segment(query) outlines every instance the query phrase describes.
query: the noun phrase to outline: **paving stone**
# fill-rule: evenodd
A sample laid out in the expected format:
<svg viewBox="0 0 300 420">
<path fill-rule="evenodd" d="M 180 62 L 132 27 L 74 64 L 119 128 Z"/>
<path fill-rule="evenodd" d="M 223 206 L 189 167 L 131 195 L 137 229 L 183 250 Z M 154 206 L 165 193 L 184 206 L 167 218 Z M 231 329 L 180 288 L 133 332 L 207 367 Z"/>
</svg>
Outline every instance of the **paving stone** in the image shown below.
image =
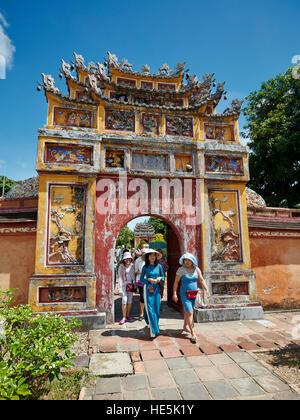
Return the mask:
<svg viewBox="0 0 300 420">
<path fill-rule="evenodd" d="M 300 400 L 300 395 L 292 391 L 284 391 L 274 395 L 273 398 L 275 400 Z"/>
<path fill-rule="evenodd" d="M 186 357 L 187 361 L 191 364 L 191 366 L 195 367 L 212 366 L 212 362 L 208 359 L 208 356 L 202 355 L 200 356 L 194 356 Z"/>
<path fill-rule="evenodd" d="M 160 371 L 168 371 L 168 367 L 165 360 L 161 358 L 157 360 L 149 360 L 142 362 L 144 363 L 145 371 L 151 373 L 151 372 Z"/>
<path fill-rule="evenodd" d="M 74 363 L 74 368 L 87 368 L 89 367 L 90 357 L 87 355 L 80 355 L 82 356 L 78 356 L 76 359 L 72 360 L 73 365 Z"/>
<path fill-rule="evenodd" d="M 158 389 L 151 389 L 151 393 L 154 400 L 165 400 L 169 401 L 176 400 L 180 400 L 182 399 L 177 389 L 178 388 L 160 388 Z"/>
<path fill-rule="evenodd" d="M 239 344 L 243 349 L 248 350 L 258 350 L 259 348 L 255 343 L 248 341 L 240 341 Z"/>
<path fill-rule="evenodd" d="M 255 381 L 267 392 L 274 393 L 289 390 L 290 388 L 288 385 L 275 376 L 268 374 L 270 375 L 258 376 L 255 377 Z"/>
<path fill-rule="evenodd" d="M 172 374 L 177 384 L 180 386 L 199 382 L 199 378 L 198 377 L 193 369 L 185 369 L 181 370 L 174 370 L 173 369 Z"/>
<path fill-rule="evenodd" d="M 138 361 L 133 363 L 134 371 L 135 374 L 140 373 L 144 373 L 145 371 L 144 363 L 142 361 Z"/>
<path fill-rule="evenodd" d="M 140 350 L 153 350 L 157 349 L 157 347 L 154 341 L 141 341 L 140 343 L 139 341 L 139 346 Z"/>
<path fill-rule="evenodd" d="M 237 352 L 241 352 L 242 350 L 235 344 L 220 344 L 220 346 L 223 350 L 226 353 Z"/>
<path fill-rule="evenodd" d="M 230 379 L 230 382 L 233 386 L 239 393 L 240 395 L 245 396 L 253 396 L 265 394 L 264 390 L 260 387 L 257 384 L 253 379 L 248 377 L 249 378 L 242 378 Z"/>
<path fill-rule="evenodd" d="M 227 353 L 229 357 L 230 357 L 237 363 L 254 362 L 255 360 L 250 354 L 244 351 L 240 352 L 237 352 Z"/>
<path fill-rule="evenodd" d="M 195 345 L 182 345 L 181 344 L 180 349 L 184 355 L 185 356 L 195 356 L 203 354 L 199 348 Z"/>
<path fill-rule="evenodd" d="M 104 378 L 106 377 L 102 378 L 99 378 L 96 383 L 95 392 L 95 394 L 103 394 L 120 393 L 121 391 L 121 384 L 120 377 Z"/>
<path fill-rule="evenodd" d="M 278 347 L 275 343 L 268 341 L 257 341 L 256 344 L 265 349 L 277 348 Z"/>
<path fill-rule="evenodd" d="M 262 365 L 257 362 L 251 362 L 247 363 L 239 363 L 240 367 L 246 371 L 250 376 L 258 376 L 267 375 L 271 372 L 266 368 L 262 366 Z"/>
<path fill-rule="evenodd" d="M 136 362 L 141 360 L 140 356 L 140 352 L 138 351 L 133 351 L 135 352 L 131 352 L 130 355 L 133 362 Z"/>
<path fill-rule="evenodd" d="M 215 354 L 222 353 L 222 351 L 214 344 L 213 343 L 209 344 L 202 344 L 202 342 L 199 346 L 204 353 L 208 355 L 211 354 Z"/>
<path fill-rule="evenodd" d="M 99 376 L 117 376 L 128 375 L 133 373 L 133 368 L 130 357 L 128 353 L 118 352 L 120 353 L 109 353 L 93 354 L 90 359 L 89 370 L 91 370 L 94 375 Z"/>
<path fill-rule="evenodd" d="M 184 400 L 210 400 L 212 399 L 208 393 L 205 387 L 200 383 L 197 383 L 193 384 L 189 384 L 180 386 L 180 392 Z"/>
<path fill-rule="evenodd" d="M 190 368 L 191 366 L 190 364 L 185 358 L 181 357 L 179 358 L 174 358 L 166 359 L 166 362 L 169 368 L 169 369 L 173 370 L 178 369 L 183 369 Z"/>
<path fill-rule="evenodd" d="M 125 391 L 136 391 L 142 389 L 147 389 L 148 384 L 148 380 L 147 375 L 139 374 L 141 375 L 126 376 L 128 377 L 122 378 L 122 385 Z"/>
<path fill-rule="evenodd" d="M 219 365 L 218 368 L 221 373 L 224 377 L 229 379 L 240 378 L 248 377 L 248 374 L 236 364 L 234 363 L 230 364 L 224 365 Z"/>
<path fill-rule="evenodd" d="M 150 393 L 148 389 L 139 389 L 137 393 L 137 391 L 129 390 L 131 391 L 124 391 L 123 394 L 123 399 L 126 400 L 151 400 L 151 398 Z"/>
<path fill-rule="evenodd" d="M 217 400 L 221 400 L 225 399 L 234 398 L 239 395 L 238 394 L 237 392 L 227 381 L 223 380 L 220 380 L 216 381 L 209 381 L 204 383 L 204 385 L 212 397 Z"/>
<path fill-rule="evenodd" d="M 141 351 L 141 357 L 143 361 L 159 359 L 161 359 L 161 355 L 159 350 L 157 349 L 155 350 L 149 350 Z"/>
<path fill-rule="evenodd" d="M 111 394 L 101 394 L 95 395 L 93 396 L 93 400 L 123 400 L 123 394 L 121 393 L 115 393 Z"/>
<path fill-rule="evenodd" d="M 199 378 L 203 381 L 214 381 L 224 379 L 223 375 L 220 372 L 215 366 L 203 366 L 205 367 L 195 368 L 195 371 Z"/>
<path fill-rule="evenodd" d="M 180 352 L 178 348 L 173 345 L 174 346 L 171 346 L 165 347 L 160 350 L 163 357 L 167 359 L 168 358 L 173 358 L 182 357 L 182 355 Z"/>
<path fill-rule="evenodd" d="M 167 371 L 160 372 L 162 371 L 157 371 L 148 374 L 149 383 L 151 388 L 163 388 L 174 387 L 175 383 L 173 378 L 168 371 L 166 372 Z"/>
<path fill-rule="evenodd" d="M 228 356 L 225 354 L 215 354 L 213 355 L 209 355 L 207 356 L 210 361 L 215 365 L 217 366 L 220 365 L 228 364 L 232 364 L 232 359 Z"/>
</svg>

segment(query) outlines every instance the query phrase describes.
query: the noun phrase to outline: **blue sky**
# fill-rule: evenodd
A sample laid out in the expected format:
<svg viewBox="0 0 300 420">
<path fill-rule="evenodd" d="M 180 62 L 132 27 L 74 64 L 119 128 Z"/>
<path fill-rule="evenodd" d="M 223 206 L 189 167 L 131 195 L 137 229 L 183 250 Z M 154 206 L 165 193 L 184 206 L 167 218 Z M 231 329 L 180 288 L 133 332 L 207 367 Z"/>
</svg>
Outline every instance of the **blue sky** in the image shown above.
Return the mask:
<svg viewBox="0 0 300 420">
<path fill-rule="evenodd" d="M 41 81 L 41 73 L 50 74 L 55 78 L 57 87 L 66 93 L 65 85 L 58 77 L 61 57 L 69 63 L 73 58 L 73 51 L 83 55 L 86 61 L 102 62 L 107 51 L 114 53 L 121 59 L 126 57 L 136 70 L 140 70 L 146 62 L 154 73 L 164 63 L 168 63 L 172 69 L 177 62 L 185 61 L 188 69 L 200 79 L 204 73 L 214 72 L 217 82 L 227 81 L 228 101 L 219 103 L 219 112 L 228 106 L 234 97 L 242 99 L 251 91 L 260 87 L 261 82 L 284 72 L 291 63 L 292 57 L 300 54 L 299 18 L 300 0 L 277 1 L 218 1 L 211 2 L 196 0 L 186 2 L 175 0 L 142 2 L 138 1 L 67 0 L 63 2 L 56 0 L 45 2 L 29 0 L 25 1 L 0 0 L 0 54 L 7 56 L 6 78 L 0 80 L 0 176 L 6 165 L 6 176 L 16 180 L 25 179 L 36 175 L 35 164 L 37 145 L 37 129 L 43 127 L 46 121 L 47 104 L 43 92 L 36 91 L 36 80 Z M 246 119 L 240 118 L 240 130 Z"/>
</svg>

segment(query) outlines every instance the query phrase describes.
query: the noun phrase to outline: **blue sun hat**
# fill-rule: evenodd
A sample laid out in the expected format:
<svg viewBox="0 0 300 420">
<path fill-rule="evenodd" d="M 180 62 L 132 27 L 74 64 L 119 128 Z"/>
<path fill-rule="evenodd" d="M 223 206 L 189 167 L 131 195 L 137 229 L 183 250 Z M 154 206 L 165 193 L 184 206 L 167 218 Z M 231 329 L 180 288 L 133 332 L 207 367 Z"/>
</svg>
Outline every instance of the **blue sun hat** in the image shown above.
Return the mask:
<svg viewBox="0 0 300 420">
<path fill-rule="evenodd" d="M 193 255 L 190 253 L 187 252 L 185 253 L 180 257 L 179 261 L 180 265 L 183 265 L 184 260 L 187 259 L 191 260 L 192 262 L 194 267 L 198 266 L 197 258 Z"/>
</svg>

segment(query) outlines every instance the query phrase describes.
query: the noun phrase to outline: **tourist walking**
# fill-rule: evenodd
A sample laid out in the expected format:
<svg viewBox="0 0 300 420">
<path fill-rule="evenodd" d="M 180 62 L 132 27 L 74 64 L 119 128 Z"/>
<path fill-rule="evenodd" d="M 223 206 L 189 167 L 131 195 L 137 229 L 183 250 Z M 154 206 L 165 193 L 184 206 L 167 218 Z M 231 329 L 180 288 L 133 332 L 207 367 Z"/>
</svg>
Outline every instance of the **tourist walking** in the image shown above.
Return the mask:
<svg viewBox="0 0 300 420">
<path fill-rule="evenodd" d="M 164 274 L 165 278 L 166 276 L 166 274 L 169 268 L 169 267 L 166 260 L 163 256 L 162 251 L 159 247 L 157 250 L 158 254 L 157 259 L 158 257 L 158 263 L 162 266 Z M 161 299 L 163 299 L 164 289 L 165 282 L 164 284 L 163 282 L 163 288 L 162 286 L 160 291 L 161 295 Z"/>
<path fill-rule="evenodd" d="M 122 311 L 123 317 L 119 324 L 122 325 L 128 320 L 129 321 L 133 319 L 130 315 L 131 305 L 132 307 L 133 294 L 135 287 L 135 272 L 132 257 L 130 252 L 124 252 L 118 271 L 117 281 L 118 281 L 119 292 L 122 296 Z"/>
<path fill-rule="evenodd" d="M 179 260 L 181 267 L 177 270 L 175 280 L 173 287 L 173 295 L 172 299 L 176 304 L 178 301 L 177 290 L 179 282 L 181 279 L 180 295 L 184 310 L 184 320 L 183 331 L 191 333 L 191 341 L 195 343 L 197 339 L 194 330 L 194 325 L 193 312 L 194 308 L 196 291 L 200 287 L 206 291 L 207 297 L 211 297 L 207 286 L 199 268 L 196 257 L 189 253 L 184 253 Z"/>
<path fill-rule="evenodd" d="M 163 270 L 161 266 L 158 262 L 157 258 L 158 252 L 152 249 L 147 249 L 145 255 L 145 264 L 142 270 L 140 280 L 144 285 L 144 317 L 146 322 L 150 329 L 150 338 L 153 339 L 160 334 L 159 326 L 160 304 L 161 300 L 160 289 L 161 288 L 160 283 L 165 281 Z"/>
<path fill-rule="evenodd" d="M 136 259 L 135 264 L 136 285 L 138 288 L 140 299 L 140 311 L 139 320 L 143 320 L 144 308 L 144 284 L 140 280 L 142 270 L 145 264 L 145 255 L 146 249 L 143 248 L 140 252 L 140 256 Z M 137 253 L 138 249 L 136 252 Z"/>
</svg>

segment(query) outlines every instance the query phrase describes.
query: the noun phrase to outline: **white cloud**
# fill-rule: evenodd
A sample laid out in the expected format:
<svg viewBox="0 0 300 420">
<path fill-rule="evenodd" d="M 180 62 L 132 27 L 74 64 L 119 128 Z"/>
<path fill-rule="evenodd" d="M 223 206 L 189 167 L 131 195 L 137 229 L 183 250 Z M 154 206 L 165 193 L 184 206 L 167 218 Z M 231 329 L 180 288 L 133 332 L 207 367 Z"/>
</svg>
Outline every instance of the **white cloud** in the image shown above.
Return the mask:
<svg viewBox="0 0 300 420">
<path fill-rule="evenodd" d="M 13 58 L 14 52 L 15 54 L 16 49 L 11 40 L 6 33 L 5 30 L 9 25 L 3 15 L 0 12 L 0 56 L 2 56 L 2 60 L 4 59 L 6 64 L 6 68 L 10 69 L 12 66 Z"/>
</svg>

